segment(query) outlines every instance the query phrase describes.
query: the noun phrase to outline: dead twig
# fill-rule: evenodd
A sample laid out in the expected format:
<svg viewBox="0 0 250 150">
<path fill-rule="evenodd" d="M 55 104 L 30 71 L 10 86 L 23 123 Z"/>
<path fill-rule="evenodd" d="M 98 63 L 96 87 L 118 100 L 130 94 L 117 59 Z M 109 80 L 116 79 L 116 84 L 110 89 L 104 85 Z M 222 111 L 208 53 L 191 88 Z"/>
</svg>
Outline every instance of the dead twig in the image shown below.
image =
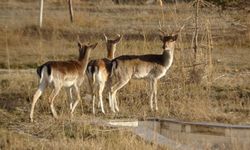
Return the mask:
<svg viewBox="0 0 250 150">
<path fill-rule="evenodd" d="M 231 77 L 243 75 L 250 75 L 250 72 L 247 72 L 243 73 L 230 73 L 224 74 L 219 76 L 212 80 L 214 81 L 211 82 L 215 82 L 215 81 L 224 77 L 228 77 L 226 76 L 230 77 L 231 75 Z"/>
<path fill-rule="evenodd" d="M 197 63 L 187 66 L 183 66 L 183 68 L 190 68 L 201 65 L 207 65 L 207 63 L 203 62 L 201 63 Z"/>
</svg>

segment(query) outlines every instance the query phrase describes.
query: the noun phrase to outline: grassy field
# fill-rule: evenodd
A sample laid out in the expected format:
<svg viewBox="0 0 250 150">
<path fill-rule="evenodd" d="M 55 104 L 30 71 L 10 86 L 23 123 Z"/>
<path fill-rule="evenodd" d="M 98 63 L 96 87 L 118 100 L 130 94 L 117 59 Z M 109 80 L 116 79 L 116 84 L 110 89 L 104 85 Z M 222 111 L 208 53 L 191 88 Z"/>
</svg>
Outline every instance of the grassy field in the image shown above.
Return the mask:
<svg viewBox="0 0 250 150">
<path fill-rule="evenodd" d="M 148 117 L 154 117 L 171 118 L 190 121 L 202 121 L 238 124 L 250 124 L 250 55 L 249 51 L 250 45 L 250 14 L 247 8 L 239 10 L 226 10 L 222 11 L 216 7 L 200 9 L 199 26 L 199 46 L 197 63 L 202 65 L 195 66 L 197 71 L 193 71 L 193 56 L 194 14 L 195 8 L 187 3 L 168 4 L 161 7 L 157 4 L 153 5 L 116 5 L 108 1 L 74 1 L 75 23 L 70 23 L 66 1 L 45 1 L 44 20 L 42 29 L 38 28 L 39 3 L 27 0 L 5 0 L 0 3 L 0 69 L 32 69 L 49 60 L 61 60 L 76 59 L 78 54 L 77 43 L 78 36 L 83 43 L 92 42 L 99 42 L 98 46 L 91 54 L 91 59 L 105 57 L 106 55 L 103 32 L 112 37 L 117 33 L 123 34 L 123 38 L 116 51 L 116 56 L 127 54 L 136 54 L 161 53 L 161 43 L 158 30 L 159 24 L 169 33 L 185 25 L 178 39 L 173 64 L 166 76 L 161 79 L 158 86 L 159 112 L 150 112 L 148 91 L 149 85 L 143 80 L 134 80 L 118 92 L 119 113 L 113 114 L 108 108 L 108 101 L 105 99 L 105 109 L 108 113 L 104 115 L 99 113 L 94 117 L 91 112 L 91 102 L 83 98 L 82 104 L 78 106 L 73 120 L 86 120 L 96 118 L 108 119 L 127 118 L 133 118 L 144 119 Z M 35 123 L 29 123 L 29 114 L 32 98 L 38 84 L 38 79 L 36 73 L 4 73 L 0 73 L 0 149 L 16 149 L 49 148 L 66 149 L 70 148 L 77 149 L 81 146 L 90 149 L 134 149 L 133 145 L 138 149 L 164 149 L 153 144 L 145 142 L 127 130 L 111 130 L 104 127 L 85 125 L 80 122 L 70 122 L 69 106 L 64 89 L 55 100 L 56 109 L 60 115 L 59 121 L 55 121 L 50 112 L 49 104 L 47 99 L 51 89 L 47 89 L 36 105 L 34 117 Z M 82 98 L 87 92 L 87 86 L 83 85 L 81 91 Z M 21 143 L 27 143 L 20 147 Z"/>
</svg>

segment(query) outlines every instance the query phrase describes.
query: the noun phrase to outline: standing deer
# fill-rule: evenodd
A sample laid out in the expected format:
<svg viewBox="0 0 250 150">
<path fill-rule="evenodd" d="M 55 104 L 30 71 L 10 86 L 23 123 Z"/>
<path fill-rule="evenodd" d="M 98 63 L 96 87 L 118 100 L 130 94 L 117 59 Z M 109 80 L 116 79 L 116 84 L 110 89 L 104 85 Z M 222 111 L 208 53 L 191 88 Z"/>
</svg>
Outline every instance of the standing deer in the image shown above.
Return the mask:
<svg viewBox="0 0 250 150">
<path fill-rule="evenodd" d="M 83 45 L 79 42 L 78 41 L 79 52 L 79 56 L 78 60 L 60 61 L 49 61 L 37 68 L 37 73 L 40 77 L 40 81 L 38 89 L 35 93 L 33 97 L 33 100 L 30 115 L 30 119 L 32 123 L 33 121 L 33 114 L 35 105 L 37 101 L 45 89 L 48 85 L 53 85 L 53 89 L 49 97 L 49 101 L 52 113 L 55 118 L 59 118 L 58 117 L 53 104 L 55 98 L 58 94 L 61 88 L 63 87 L 67 87 L 68 94 L 69 92 L 71 96 L 70 98 L 72 98 L 72 88 L 76 91 L 77 99 L 73 105 L 72 99 L 70 104 L 71 114 L 72 115 L 77 105 L 81 99 L 80 97 L 80 93 L 79 88 L 82 83 L 84 79 L 85 71 L 86 70 L 89 59 L 90 51 L 96 47 L 97 43 L 92 45 L 86 46 L 88 45 Z"/>
<path fill-rule="evenodd" d="M 118 33 L 117 36 L 119 36 L 115 39 L 114 40 L 108 39 L 106 35 L 104 34 L 105 39 L 107 48 L 107 58 L 99 59 L 95 60 L 91 60 L 88 65 L 86 73 L 87 75 L 91 91 L 92 96 L 93 108 L 93 114 L 95 114 L 95 99 L 96 95 L 98 95 L 99 103 L 101 107 L 102 113 L 104 113 L 105 114 L 102 97 L 102 95 L 106 82 L 109 78 L 111 71 L 111 60 L 114 59 L 114 54 L 116 50 L 116 46 L 119 42 L 121 39 L 121 37 Z M 111 102 L 108 103 L 111 104 Z"/>
<path fill-rule="evenodd" d="M 127 84 L 131 79 L 140 79 L 144 78 L 144 79 L 148 80 L 150 87 L 150 106 L 153 111 L 153 99 L 155 104 L 155 110 L 158 110 L 157 99 L 157 81 L 164 76 L 172 64 L 174 55 L 175 42 L 176 42 L 178 36 L 178 32 L 174 34 L 168 35 L 164 34 L 159 36 L 164 45 L 162 46 L 163 50 L 162 54 L 134 55 L 125 55 L 115 58 L 112 62 L 112 72 L 111 81 L 113 82 L 110 89 L 111 95 L 110 99 L 112 107 L 111 108 L 113 112 L 120 111 L 117 104 L 116 95 L 117 91 Z"/>
</svg>

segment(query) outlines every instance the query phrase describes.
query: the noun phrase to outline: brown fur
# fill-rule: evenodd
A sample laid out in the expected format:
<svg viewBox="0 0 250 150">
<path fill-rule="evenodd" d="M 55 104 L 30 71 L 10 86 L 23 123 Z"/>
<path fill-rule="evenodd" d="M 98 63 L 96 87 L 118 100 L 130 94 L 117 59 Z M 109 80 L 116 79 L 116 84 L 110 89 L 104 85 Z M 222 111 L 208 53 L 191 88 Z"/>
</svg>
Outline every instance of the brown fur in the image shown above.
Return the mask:
<svg viewBox="0 0 250 150">
<path fill-rule="evenodd" d="M 35 106 L 36 103 L 39 98 L 45 89 L 49 84 L 53 84 L 53 89 L 51 95 L 50 93 L 49 101 L 52 113 L 55 118 L 57 118 L 57 114 L 54 107 L 53 102 L 55 98 L 59 93 L 62 87 L 65 87 L 69 90 L 67 90 L 70 95 L 70 104 L 71 114 L 73 115 L 74 110 L 77 105 L 81 99 L 80 96 L 80 88 L 79 88 L 83 81 L 85 72 L 91 49 L 93 49 L 96 47 L 97 43 L 93 45 L 88 46 L 84 45 L 83 47 L 81 43 L 78 43 L 79 49 L 79 59 L 77 60 L 61 61 L 50 61 L 45 63 L 39 67 L 38 66 L 37 72 L 40 78 L 40 82 L 39 87 L 35 94 L 34 93 L 33 100 L 30 115 L 31 122 L 33 122 L 33 114 Z M 77 100 L 76 100 L 73 105 L 72 96 L 72 89 L 74 89 L 77 95 Z"/>
<path fill-rule="evenodd" d="M 87 76 L 88 78 L 91 91 L 93 103 L 93 113 L 95 113 L 95 97 L 98 91 L 99 98 L 98 96 L 101 106 L 102 112 L 105 113 L 103 106 L 102 97 L 102 93 L 105 86 L 106 81 L 108 80 L 111 73 L 111 59 L 115 58 L 114 57 L 114 54 L 116 50 L 116 44 L 121 40 L 121 36 L 119 35 L 117 36 L 119 37 L 113 40 L 108 40 L 108 39 L 105 34 L 104 36 L 106 41 L 107 51 L 107 58 L 93 60 L 89 62 L 87 72 Z"/>
<path fill-rule="evenodd" d="M 76 74 L 81 75 L 83 72 L 83 63 L 82 65 L 80 61 L 73 60 L 69 60 L 71 61 L 50 61 L 44 64 L 44 65 L 49 66 L 54 69 L 55 69 L 61 73 L 65 75 L 66 74 L 70 73 L 71 74 Z"/>
<path fill-rule="evenodd" d="M 115 112 L 115 108 L 118 112 L 119 110 L 116 100 L 116 92 L 128 83 L 132 78 L 137 79 L 145 78 L 149 81 L 150 89 L 150 104 L 152 111 L 153 109 L 153 100 L 154 98 L 155 105 L 155 109 L 158 110 L 157 101 L 157 80 L 158 80 L 165 75 L 167 71 L 172 64 L 173 60 L 173 55 L 175 46 L 175 42 L 177 38 L 178 34 L 171 36 L 161 36 L 161 39 L 163 43 L 163 53 L 160 55 L 153 54 L 141 55 L 125 55 L 115 58 L 112 62 L 112 73 L 111 79 L 112 83 L 110 90 L 111 90 L 111 94 L 110 101 L 112 102 L 112 106 L 111 108 L 113 112 Z"/>
</svg>

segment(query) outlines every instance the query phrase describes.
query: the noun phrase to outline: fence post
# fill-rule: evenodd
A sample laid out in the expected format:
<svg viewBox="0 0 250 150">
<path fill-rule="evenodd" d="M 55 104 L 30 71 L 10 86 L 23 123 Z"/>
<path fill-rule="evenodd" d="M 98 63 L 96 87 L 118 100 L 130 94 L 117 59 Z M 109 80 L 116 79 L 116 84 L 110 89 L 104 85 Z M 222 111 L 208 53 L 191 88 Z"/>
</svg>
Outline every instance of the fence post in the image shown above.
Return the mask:
<svg viewBox="0 0 250 150">
<path fill-rule="evenodd" d="M 41 0 L 40 3 L 40 12 L 39 25 L 40 29 L 42 27 L 43 15 L 43 6 L 44 0 Z"/>
<path fill-rule="evenodd" d="M 68 0 L 69 9 L 70 17 L 71 22 L 73 23 L 73 13 L 72 0 Z"/>
<path fill-rule="evenodd" d="M 10 73 L 10 56 L 8 42 L 8 26 L 5 26 L 5 33 L 6 31 L 5 37 L 5 41 L 6 45 L 4 46 L 6 46 L 6 50 L 7 62 L 8 73 Z"/>
</svg>

